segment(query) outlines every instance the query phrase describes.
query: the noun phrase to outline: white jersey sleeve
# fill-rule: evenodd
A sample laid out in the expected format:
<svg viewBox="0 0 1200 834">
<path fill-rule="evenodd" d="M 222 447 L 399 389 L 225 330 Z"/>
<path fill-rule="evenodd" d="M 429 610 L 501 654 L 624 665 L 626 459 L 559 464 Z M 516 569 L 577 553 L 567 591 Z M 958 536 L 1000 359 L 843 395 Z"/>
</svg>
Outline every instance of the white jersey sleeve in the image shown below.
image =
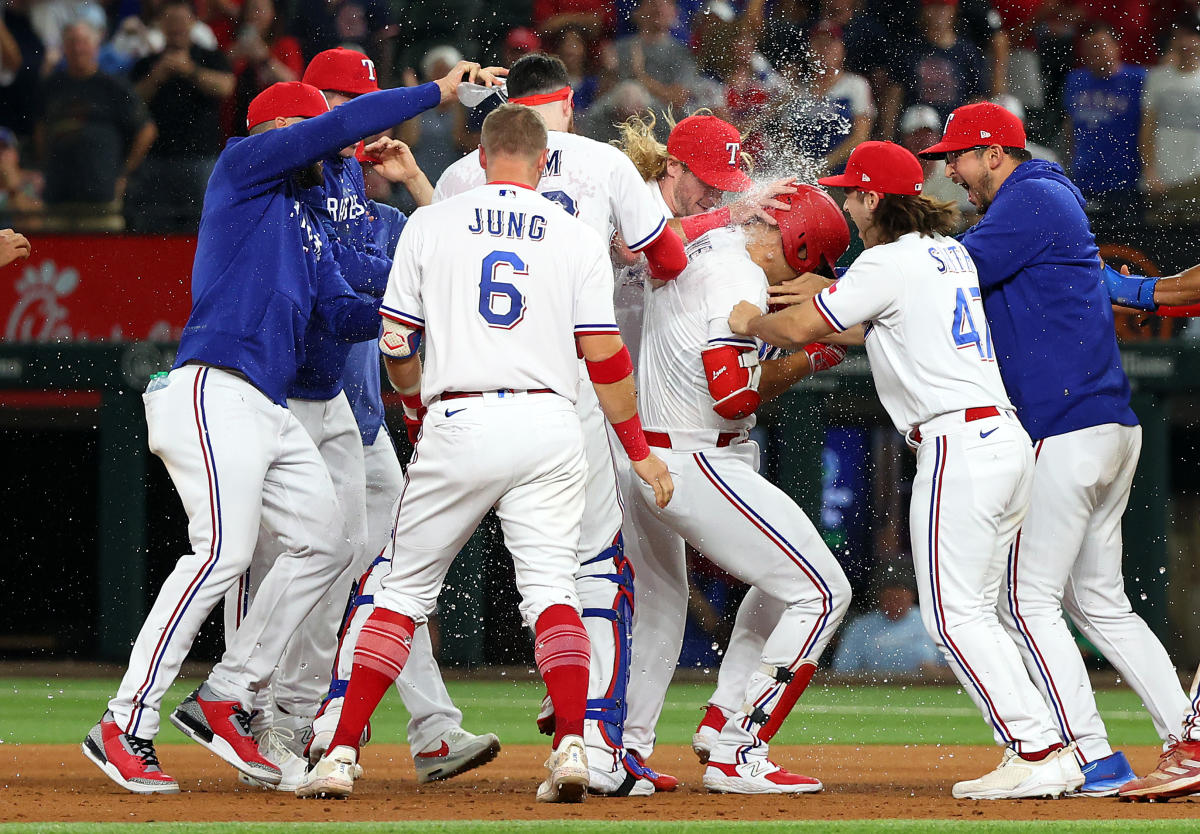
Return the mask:
<svg viewBox="0 0 1200 834">
<path fill-rule="evenodd" d="M 587 262 L 581 271 L 575 305 L 575 323 L 574 330 L 576 337 L 586 335 L 620 335 L 614 308 L 613 273 L 607 252 L 602 249 L 589 249 L 582 260 Z"/>
<path fill-rule="evenodd" d="M 421 294 L 421 278 L 419 250 L 421 243 L 420 224 L 414 224 L 413 228 L 406 228 L 405 233 L 400 236 L 380 310 L 381 315 L 415 329 L 425 329 L 425 317 Z M 416 218 L 421 210 L 419 208 L 412 216 Z"/>
<path fill-rule="evenodd" d="M 486 174 L 479 162 L 479 154 L 477 150 L 448 166 L 438 180 L 433 193 L 432 202 L 437 203 L 486 183 Z"/>
<path fill-rule="evenodd" d="M 705 306 L 707 318 L 707 342 L 709 347 L 725 345 L 758 350 L 758 343 L 754 338 L 734 335 L 728 325 L 728 319 L 734 307 L 743 299 L 765 309 L 767 305 L 766 285 L 761 269 L 747 259 L 730 263 L 729 268 L 711 276 L 705 285 Z"/>
<path fill-rule="evenodd" d="M 616 148 L 606 146 L 612 159 L 608 187 L 611 214 L 623 240 L 632 251 L 640 251 L 652 243 L 662 232 L 666 224 L 666 217 L 659 204 L 647 190 L 647 185 L 638 172 L 632 161 Z"/>
<path fill-rule="evenodd" d="M 814 303 L 819 314 L 837 333 L 861 323 L 899 315 L 898 299 L 903 286 L 900 276 L 889 267 L 882 256 L 867 249 L 838 281 L 814 297 Z"/>
</svg>

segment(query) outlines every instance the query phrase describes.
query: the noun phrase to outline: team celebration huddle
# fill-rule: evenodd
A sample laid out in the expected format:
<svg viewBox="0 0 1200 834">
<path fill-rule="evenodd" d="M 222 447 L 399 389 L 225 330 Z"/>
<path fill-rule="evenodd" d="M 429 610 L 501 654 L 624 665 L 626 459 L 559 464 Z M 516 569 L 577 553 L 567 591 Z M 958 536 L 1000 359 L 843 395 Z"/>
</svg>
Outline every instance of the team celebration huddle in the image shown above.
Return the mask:
<svg viewBox="0 0 1200 834">
<path fill-rule="evenodd" d="M 851 583 L 811 520 L 759 467 L 755 411 L 809 375 L 837 366 L 849 345 L 864 345 L 880 403 L 917 457 L 908 521 L 921 616 L 928 633 L 1003 750 L 996 769 L 952 786 L 955 799 L 1082 796 L 1158 799 L 1200 792 L 1200 698 L 1186 694 L 1163 646 L 1132 609 L 1123 589 L 1121 524 L 1142 442 L 1114 334 L 1113 307 L 1195 302 L 1185 281 L 1155 282 L 1104 268 L 1077 189 L 1057 165 L 1032 158 L 1021 119 L 995 103 L 960 106 L 923 158 L 944 160 L 946 175 L 966 190 L 981 219 L 956 240 L 957 207 L 922 194 L 922 161 L 897 143 L 862 141 L 839 173 L 808 185 L 790 177 L 755 185 L 737 127 L 703 111 L 677 121 L 661 145 L 652 118 L 631 117 L 611 145 L 572 133 L 574 92 L 562 61 L 535 51 L 503 70 L 462 61 L 438 81 L 380 91 L 370 59 L 341 47 L 316 54 L 299 82 L 274 83 L 249 103 L 246 137 L 229 140 L 208 182 L 192 278 L 192 307 L 173 370 L 152 379 L 144 397 L 150 449 L 163 461 L 187 513 L 191 548 L 166 579 L 134 644 L 121 684 L 81 749 L 115 783 L 137 794 L 180 791 L 154 746 L 165 696 L 209 614 L 224 600 L 226 651 L 203 683 L 167 715 L 171 724 L 235 768 L 243 782 L 307 797 L 350 797 L 370 766 L 370 718 L 393 683 L 411 717 L 407 733 L 419 782 L 448 779 L 491 762 L 501 749 L 497 735 L 468 733 L 438 670 L 428 626 L 451 563 L 489 510 L 498 515 L 545 694 L 536 722 L 552 738 L 539 803 L 673 792 L 680 780 L 654 768 L 655 731 L 682 648 L 688 603 L 687 546 L 748 587 L 693 745 L 708 792 L 738 794 L 811 794 L 824 786 L 771 757 L 771 742 L 803 694 L 850 604 Z M 1141 697 L 1164 744 L 1158 767 L 1140 779 L 1111 745 L 1064 613 Z M 430 184 L 403 141 L 376 135 L 453 99 L 484 112 L 480 146 Z M 362 166 L 408 189 L 419 208 L 410 217 L 366 198 Z M 382 375 L 400 397 L 413 454 L 403 467 L 383 421 Z M 847 265 L 851 222 L 865 249 Z"/>
</svg>

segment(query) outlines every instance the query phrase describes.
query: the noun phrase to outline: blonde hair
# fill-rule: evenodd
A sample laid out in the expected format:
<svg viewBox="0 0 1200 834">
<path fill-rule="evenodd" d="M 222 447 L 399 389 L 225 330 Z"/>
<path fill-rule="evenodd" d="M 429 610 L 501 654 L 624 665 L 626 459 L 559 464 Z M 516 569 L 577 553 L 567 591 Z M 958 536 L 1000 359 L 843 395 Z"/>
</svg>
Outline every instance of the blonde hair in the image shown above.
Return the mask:
<svg viewBox="0 0 1200 834">
<path fill-rule="evenodd" d="M 665 176 L 668 162 L 673 159 L 687 167 L 685 163 L 670 154 L 666 145 L 658 141 L 654 130 L 658 122 L 652 111 L 646 110 L 645 116 L 635 115 L 616 125 L 620 133 L 620 138 L 610 142 L 619 148 L 632 162 L 645 181 L 657 181 Z M 674 129 L 677 123 L 670 108 L 662 115 L 669 131 Z M 752 173 L 753 157 L 745 152 L 740 152 L 741 160 Z M 690 115 L 711 115 L 711 110 L 702 108 Z"/>
</svg>

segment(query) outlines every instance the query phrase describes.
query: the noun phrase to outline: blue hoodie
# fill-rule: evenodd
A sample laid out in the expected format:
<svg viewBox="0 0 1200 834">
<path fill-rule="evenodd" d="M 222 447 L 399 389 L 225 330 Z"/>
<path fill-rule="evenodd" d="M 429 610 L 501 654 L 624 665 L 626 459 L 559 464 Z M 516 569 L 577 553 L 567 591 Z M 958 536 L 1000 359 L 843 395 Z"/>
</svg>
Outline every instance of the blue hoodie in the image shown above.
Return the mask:
<svg viewBox="0 0 1200 834">
<path fill-rule="evenodd" d="M 1099 252 L 1083 207 L 1086 200 L 1058 165 L 1037 159 L 1019 165 L 1001 186 L 983 218 L 960 238 L 975 262 L 1002 379 L 1024 427 L 1035 440 L 1103 424 L 1138 425 L 1129 404 L 1130 388 L 1120 361 L 1109 297 L 1099 277 Z"/>
<path fill-rule="evenodd" d="M 384 420 L 381 381 L 381 357 L 377 340 L 373 338 L 353 346 L 346 364 L 343 378 L 345 391 L 359 427 L 364 446 L 374 445 Z M 395 251 L 407 217 L 392 206 L 370 201 L 368 213 L 374 218 L 371 224 L 372 242 L 391 257 Z"/>
<path fill-rule="evenodd" d="M 192 361 L 238 370 L 273 401 L 282 406 L 304 355 L 304 342 L 310 318 L 315 315 L 343 337 L 364 339 L 378 330 L 378 317 L 370 322 L 370 305 L 359 300 L 343 280 L 319 220 L 302 201 L 292 173 L 369 135 L 386 129 L 438 104 L 441 95 L 436 83 L 367 94 L 319 116 L 253 136 L 231 139 L 218 159 L 205 195 L 192 278 L 192 310 L 181 337 L 176 366 Z"/>
<path fill-rule="evenodd" d="M 357 160 L 335 154 L 323 160 L 324 185 L 303 192 L 301 199 L 319 217 L 332 245 L 332 252 L 352 290 L 377 302 L 382 298 L 392 262 L 371 239 L 372 233 L 361 167 Z M 321 323 L 313 323 L 306 334 L 304 359 L 287 394 L 290 399 L 330 400 L 343 390 L 343 376 L 354 340 L 347 340 Z M 379 324 L 376 320 L 376 329 L 367 335 L 374 338 Z"/>
</svg>

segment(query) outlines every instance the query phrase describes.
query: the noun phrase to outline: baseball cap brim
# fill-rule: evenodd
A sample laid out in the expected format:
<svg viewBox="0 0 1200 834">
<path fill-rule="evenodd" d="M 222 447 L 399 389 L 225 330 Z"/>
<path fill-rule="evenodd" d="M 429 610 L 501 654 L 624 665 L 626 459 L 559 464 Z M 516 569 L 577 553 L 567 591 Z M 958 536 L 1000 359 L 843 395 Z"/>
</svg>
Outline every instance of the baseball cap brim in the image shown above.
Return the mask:
<svg viewBox="0 0 1200 834">
<path fill-rule="evenodd" d="M 923 150 L 918 152 L 917 156 L 924 159 L 943 159 L 947 153 L 965 150 L 975 147 L 979 147 L 980 143 L 977 141 L 972 144 L 968 144 L 968 140 L 958 139 L 960 140 L 944 140 Z"/>
<path fill-rule="evenodd" d="M 818 179 L 818 184 L 831 187 L 848 188 L 858 188 L 862 186 L 861 181 L 856 179 L 848 174 L 844 173 L 842 174 Z"/>
<path fill-rule="evenodd" d="M 697 171 L 693 168 L 692 170 L 700 180 L 708 186 L 731 192 L 744 192 L 750 190 L 753 186 L 753 181 L 742 169 L 734 169 L 715 172 L 703 172 Z"/>
</svg>

